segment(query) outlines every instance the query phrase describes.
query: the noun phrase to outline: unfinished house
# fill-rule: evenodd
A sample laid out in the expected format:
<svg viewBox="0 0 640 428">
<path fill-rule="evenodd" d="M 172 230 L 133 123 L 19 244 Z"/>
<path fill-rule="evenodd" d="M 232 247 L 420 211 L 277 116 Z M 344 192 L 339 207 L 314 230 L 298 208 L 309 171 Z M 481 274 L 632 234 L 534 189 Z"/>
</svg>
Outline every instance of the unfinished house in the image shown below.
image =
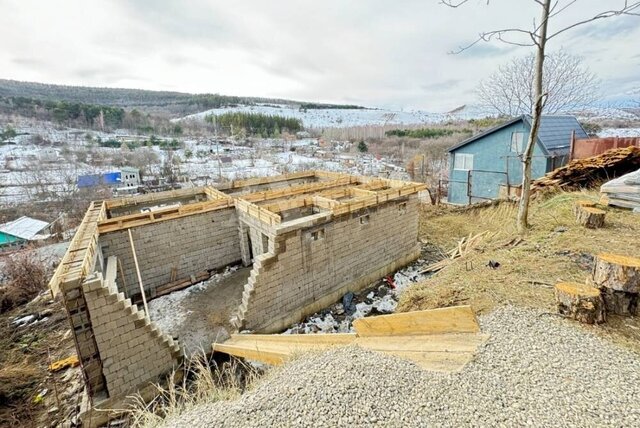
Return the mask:
<svg viewBox="0 0 640 428">
<path fill-rule="evenodd" d="M 338 300 L 348 291 L 358 291 L 419 257 L 418 232 L 418 192 L 426 188 L 423 184 L 314 171 L 232 182 L 223 186 L 186 189 L 92 203 L 51 283 L 52 293 L 61 295 L 68 311 L 89 394 L 94 400 L 126 394 L 170 371 L 185 354 L 181 333 L 176 337 L 162 331 L 144 310 L 156 298 L 208 279 L 212 274 L 229 265 L 242 265 L 224 284 L 217 284 L 207 298 L 198 298 L 198 303 L 211 313 L 227 308 L 222 314 L 227 328 L 232 331 L 277 332 Z"/>
</svg>

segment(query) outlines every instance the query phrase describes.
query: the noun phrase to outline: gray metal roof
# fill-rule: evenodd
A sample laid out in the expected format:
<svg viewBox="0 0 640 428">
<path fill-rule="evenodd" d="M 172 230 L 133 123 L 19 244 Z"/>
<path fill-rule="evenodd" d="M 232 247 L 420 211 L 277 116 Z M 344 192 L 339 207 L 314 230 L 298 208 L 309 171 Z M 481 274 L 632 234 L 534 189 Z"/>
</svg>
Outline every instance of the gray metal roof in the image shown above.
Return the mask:
<svg viewBox="0 0 640 428">
<path fill-rule="evenodd" d="M 545 147 L 549 151 L 556 151 L 560 149 L 569 149 L 571 136 L 574 130 L 576 134 L 576 138 L 588 138 L 588 136 L 575 117 L 567 115 L 542 115 L 538 136 L 539 140 Z M 531 127 L 531 117 L 527 115 L 523 117 Z"/>
<path fill-rule="evenodd" d="M 547 152 L 561 153 L 569 151 L 570 142 L 572 131 L 576 131 L 576 138 L 587 138 L 588 136 L 575 117 L 567 115 L 542 115 L 538 136 L 538 140 Z M 507 121 L 504 123 L 480 133 L 450 148 L 449 153 L 483 137 L 520 121 L 525 121 L 528 126 L 531 127 L 531 115 L 523 115 Z"/>
<path fill-rule="evenodd" d="M 0 232 L 26 240 L 31 240 L 38 235 L 38 233 L 49 225 L 47 222 L 24 216 L 10 222 L 0 225 Z"/>
</svg>

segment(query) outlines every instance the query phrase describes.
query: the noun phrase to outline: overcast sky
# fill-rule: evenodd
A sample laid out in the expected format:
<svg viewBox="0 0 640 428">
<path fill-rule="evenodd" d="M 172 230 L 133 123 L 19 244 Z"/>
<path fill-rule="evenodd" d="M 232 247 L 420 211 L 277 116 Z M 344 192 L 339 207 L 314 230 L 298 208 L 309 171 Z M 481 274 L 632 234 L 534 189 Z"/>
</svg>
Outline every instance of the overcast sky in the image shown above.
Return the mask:
<svg viewBox="0 0 640 428">
<path fill-rule="evenodd" d="M 119 87 L 273 97 L 322 102 L 351 103 L 372 106 L 443 111 L 474 102 L 475 85 L 511 57 L 529 53 L 531 48 L 485 43 L 456 56 L 447 53 L 473 40 L 480 31 L 516 26 L 528 29 L 539 12 L 534 0 L 490 0 L 472 0 L 462 8 L 450 9 L 433 0 L 194 0 L 66 1 L 0 0 L 0 78 L 74 85 Z M 640 18 L 618 17 L 572 30 L 551 42 L 550 49 L 563 48 L 584 57 L 589 67 L 602 79 L 602 92 L 613 98 L 640 88 Z M 580 0 L 552 22 L 551 29 L 586 18 L 605 7 L 618 6 L 623 0 Z"/>
</svg>

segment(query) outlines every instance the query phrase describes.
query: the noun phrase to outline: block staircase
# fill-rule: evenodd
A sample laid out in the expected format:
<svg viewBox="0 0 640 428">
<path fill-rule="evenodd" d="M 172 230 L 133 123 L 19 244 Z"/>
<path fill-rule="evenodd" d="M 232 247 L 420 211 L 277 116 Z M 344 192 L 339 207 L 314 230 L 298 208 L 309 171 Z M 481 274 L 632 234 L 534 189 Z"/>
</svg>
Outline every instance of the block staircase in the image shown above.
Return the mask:
<svg viewBox="0 0 640 428">
<path fill-rule="evenodd" d="M 242 330 L 247 310 L 248 310 L 249 303 L 254 291 L 254 288 L 257 277 L 264 271 L 264 260 L 273 257 L 274 255 L 270 253 L 265 253 L 255 257 L 252 270 L 251 271 L 247 283 L 245 284 L 241 303 L 230 320 L 230 324 L 239 331 Z"/>
</svg>

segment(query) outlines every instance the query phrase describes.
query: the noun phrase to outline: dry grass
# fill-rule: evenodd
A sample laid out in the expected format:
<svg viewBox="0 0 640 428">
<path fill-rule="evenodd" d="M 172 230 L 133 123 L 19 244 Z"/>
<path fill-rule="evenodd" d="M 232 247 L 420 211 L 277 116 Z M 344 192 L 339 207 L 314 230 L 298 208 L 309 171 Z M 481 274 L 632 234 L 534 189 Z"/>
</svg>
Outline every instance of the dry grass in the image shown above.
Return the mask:
<svg viewBox="0 0 640 428">
<path fill-rule="evenodd" d="M 480 313 L 487 312 L 500 305 L 508 304 L 545 309 L 555 313 L 553 286 L 560 281 L 584 282 L 591 269 L 592 257 L 602 251 L 640 257 L 640 217 L 627 210 L 607 208 L 606 227 L 597 230 L 586 229 L 576 224 L 572 209 L 574 202 L 579 199 L 597 201 L 598 195 L 594 192 L 561 193 L 533 202 L 531 208 L 531 230 L 518 244 L 515 226 L 516 205 L 507 202 L 485 208 L 458 209 L 425 206 L 421 217 L 420 234 L 422 239 L 433 243 L 446 250 L 453 248 L 462 237 L 486 231 L 495 233 L 470 254 L 457 260 L 451 265 L 428 279 L 409 288 L 401 297 L 398 310 L 405 311 L 425 309 L 469 303 Z M 619 319 L 610 316 L 610 322 L 600 330 L 625 339 L 634 340 L 640 350 L 640 323 L 635 319 Z M 490 260 L 500 262 L 497 270 L 486 266 Z"/>
<path fill-rule="evenodd" d="M 137 397 L 135 407 L 128 412 L 131 427 L 149 428 L 170 425 L 171 420 L 201 404 L 238 398 L 243 391 L 252 386 L 258 376 L 258 371 L 236 359 L 218 366 L 211 366 L 204 355 L 193 357 L 185 363 L 184 373 L 188 373 L 180 382 L 176 380 L 180 372 L 174 372 L 166 386 L 156 385 L 158 393 L 155 399 L 150 402 L 145 402 L 141 397 Z"/>
</svg>

